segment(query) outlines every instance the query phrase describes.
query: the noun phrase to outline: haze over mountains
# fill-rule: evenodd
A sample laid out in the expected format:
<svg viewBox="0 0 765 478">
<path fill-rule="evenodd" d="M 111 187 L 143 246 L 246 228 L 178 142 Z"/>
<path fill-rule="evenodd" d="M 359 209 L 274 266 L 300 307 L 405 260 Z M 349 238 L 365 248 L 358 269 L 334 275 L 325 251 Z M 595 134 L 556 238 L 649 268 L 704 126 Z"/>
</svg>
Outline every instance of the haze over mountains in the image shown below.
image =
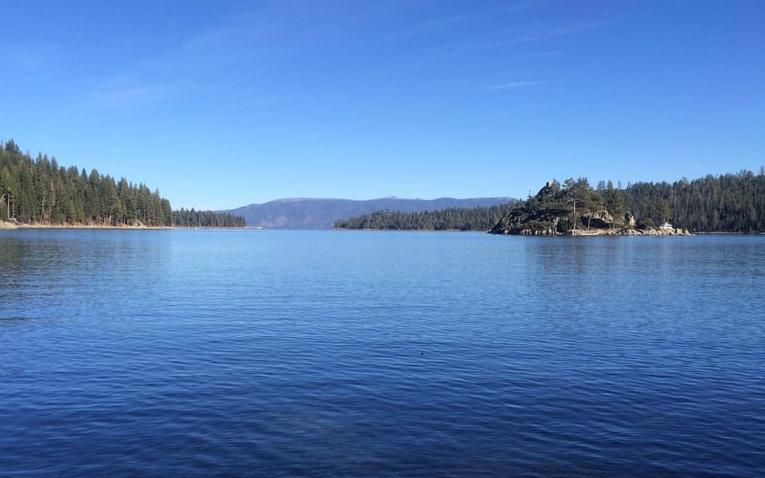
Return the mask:
<svg viewBox="0 0 765 478">
<path fill-rule="evenodd" d="M 369 200 L 298 198 L 280 199 L 260 204 L 254 204 L 226 211 L 232 214 L 244 217 L 248 227 L 291 229 L 329 229 L 338 220 L 382 210 L 409 212 L 431 211 L 452 208 L 486 207 L 509 203 L 514 199 L 507 197 L 496 197 L 457 199 L 445 197 L 429 200 L 389 197 Z"/>
</svg>

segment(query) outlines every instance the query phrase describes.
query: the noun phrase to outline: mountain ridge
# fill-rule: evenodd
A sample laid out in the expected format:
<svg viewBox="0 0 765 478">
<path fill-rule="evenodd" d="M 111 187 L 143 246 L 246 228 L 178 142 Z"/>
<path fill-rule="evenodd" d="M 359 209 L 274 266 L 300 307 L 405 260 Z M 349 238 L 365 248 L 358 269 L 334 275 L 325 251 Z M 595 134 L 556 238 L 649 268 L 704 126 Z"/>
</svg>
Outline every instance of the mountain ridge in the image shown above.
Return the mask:
<svg viewBox="0 0 765 478">
<path fill-rule="evenodd" d="M 451 208 L 487 207 L 509 203 L 515 199 L 508 197 L 461 198 L 441 197 L 433 199 L 401 198 L 392 196 L 388 197 L 362 200 L 338 198 L 281 198 L 262 203 L 256 203 L 220 212 L 225 212 L 245 217 L 248 227 L 282 229 L 330 229 L 337 220 L 384 210 L 412 212 L 432 211 Z"/>
</svg>

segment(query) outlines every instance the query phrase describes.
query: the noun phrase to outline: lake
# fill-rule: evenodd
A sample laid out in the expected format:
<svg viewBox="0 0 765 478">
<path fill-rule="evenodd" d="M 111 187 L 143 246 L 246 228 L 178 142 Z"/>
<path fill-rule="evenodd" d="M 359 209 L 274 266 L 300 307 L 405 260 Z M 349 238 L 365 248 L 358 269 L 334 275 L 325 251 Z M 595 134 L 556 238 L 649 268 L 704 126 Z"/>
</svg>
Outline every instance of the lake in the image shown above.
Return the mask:
<svg viewBox="0 0 765 478">
<path fill-rule="evenodd" d="M 765 472 L 765 236 L 699 236 L 684 238 L 530 238 L 458 233 L 211 230 L 122 231 L 95 230 L 0 230 L 0 476 L 439 476 L 762 476 Z"/>
</svg>

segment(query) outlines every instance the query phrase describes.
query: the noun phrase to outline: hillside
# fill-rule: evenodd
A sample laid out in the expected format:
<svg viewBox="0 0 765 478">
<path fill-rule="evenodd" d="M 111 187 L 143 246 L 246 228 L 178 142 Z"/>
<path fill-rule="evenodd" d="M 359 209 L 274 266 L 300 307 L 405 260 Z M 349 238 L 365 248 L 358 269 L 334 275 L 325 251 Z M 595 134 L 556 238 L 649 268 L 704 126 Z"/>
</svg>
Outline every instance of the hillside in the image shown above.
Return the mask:
<svg viewBox="0 0 765 478">
<path fill-rule="evenodd" d="M 49 226 L 148 227 L 185 226 L 202 227 L 235 227 L 244 225 L 243 219 L 207 211 L 173 211 L 169 200 L 161 196 L 158 189 L 152 190 L 144 184 L 130 182 L 124 178 L 117 180 L 94 169 L 89 173 L 75 166 L 63 167 L 55 159 L 39 153 L 35 159 L 22 151 L 12 139 L 0 147 L 0 222 L 7 222 L 6 228 L 18 225 Z"/>
<path fill-rule="evenodd" d="M 260 204 L 253 204 L 224 212 L 244 217 L 249 227 L 292 229 L 330 229 L 336 221 L 383 210 L 406 212 L 416 212 L 440 210 L 452 208 L 464 208 L 487 207 L 508 203 L 511 198 L 475 198 L 465 199 L 441 198 L 430 200 L 389 197 L 369 200 L 327 199 L 300 198 L 294 199 L 282 199 Z"/>
</svg>

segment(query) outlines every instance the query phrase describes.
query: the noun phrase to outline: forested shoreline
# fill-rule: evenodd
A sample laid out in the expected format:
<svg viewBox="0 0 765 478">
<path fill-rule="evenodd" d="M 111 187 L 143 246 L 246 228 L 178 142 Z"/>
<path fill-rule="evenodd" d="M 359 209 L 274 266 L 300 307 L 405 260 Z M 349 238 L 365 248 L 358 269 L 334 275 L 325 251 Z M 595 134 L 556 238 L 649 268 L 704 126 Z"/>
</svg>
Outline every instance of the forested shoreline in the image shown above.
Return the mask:
<svg viewBox="0 0 765 478">
<path fill-rule="evenodd" d="M 234 215 L 229 213 L 220 213 L 212 211 L 199 211 L 192 209 L 188 210 L 183 208 L 173 212 L 173 225 L 179 227 L 214 227 L 218 228 L 241 227 L 246 227 L 246 222 L 243 217 Z"/>
<path fill-rule="evenodd" d="M 639 182 L 623 188 L 602 180 L 594 189 L 585 178 L 569 179 L 560 184 L 556 180 L 547 184 L 554 189 L 542 205 L 538 196 L 500 206 L 447 209 L 412 213 L 384 210 L 336 221 L 333 227 L 342 229 L 441 230 L 486 231 L 492 229 L 505 216 L 512 213 L 530 218 L 551 212 L 558 216 L 556 228 L 566 228 L 576 204 L 579 214 L 607 212 L 613 217 L 615 225 L 624 224 L 625 213 L 631 217 L 638 228 L 651 228 L 667 222 L 691 232 L 765 232 L 765 169 L 761 168 L 758 174 L 745 170 L 735 174 L 711 175 L 690 181 L 685 179 L 673 182 Z M 184 209 L 173 211 L 169 200 L 161 196 L 159 190 L 100 173 L 95 169 L 88 172 L 75 166 L 63 167 L 53 158 L 40 154 L 33 158 L 11 140 L 0 147 L 0 220 L 17 224 L 52 226 L 138 227 L 245 227 L 245 219 L 232 214 Z"/>
<path fill-rule="evenodd" d="M 624 196 L 625 207 L 637 218 L 650 225 L 658 225 L 667 220 L 678 227 L 682 227 L 694 232 L 765 232 L 765 168 L 761 167 L 758 174 L 744 169 L 736 174 L 712 175 L 689 181 L 685 179 L 671 183 L 666 182 L 656 183 L 640 182 L 627 187 Z"/>
<path fill-rule="evenodd" d="M 486 231 L 497 223 L 512 203 L 508 203 L 507 205 L 469 208 L 452 208 L 434 211 L 412 212 L 403 212 L 386 210 L 340 220 L 335 222 L 334 227 L 341 229 L 416 230 L 437 230 Z"/>
<path fill-rule="evenodd" d="M 59 165 L 56 159 L 39 153 L 34 159 L 27 153 L 23 153 L 13 140 L 6 142 L 0 150 L 0 220 L 14 223 L 32 225 L 128 227 L 244 227 L 244 219 L 228 214 L 221 214 L 210 211 L 173 211 L 169 200 L 162 197 L 157 189 L 153 191 L 143 183 L 135 184 L 123 178 L 117 180 L 109 175 L 103 175 L 94 169 L 89 173 L 74 166 L 66 167 Z"/>
<path fill-rule="evenodd" d="M 530 221 L 541 214 L 559 217 L 555 227 L 572 227 L 574 223 L 566 225 L 572 216 L 575 203 L 581 214 L 595 214 L 605 210 L 616 220 L 615 225 L 624 225 L 627 212 L 635 222 L 635 227 L 649 229 L 667 222 L 678 228 L 686 229 L 691 232 L 725 232 L 748 233 L 765 231 L 765 169 L 761 168 L 759 174 L 745 170 L 736 174 L 712 175 L 690 181 L 686 179 L 673 182 L 639 182 L 623 188 L 616 186 L 610 181 L 601 181 L 594 189 L 586 178 L 568 179 L 562 185 L 555 180 L 548 183 L 545 202 L 541 204 L 539 195 L 513 205 L 482 209 L 457 209 L 413 214 L 391 211 L 382 211 L 337 221 L 334 227 L 344 229 L 430 230 L 490 230 L 497 222 L 487 225 L 495 217 L 507 214 L 523 215 Z"/>
</svg>

